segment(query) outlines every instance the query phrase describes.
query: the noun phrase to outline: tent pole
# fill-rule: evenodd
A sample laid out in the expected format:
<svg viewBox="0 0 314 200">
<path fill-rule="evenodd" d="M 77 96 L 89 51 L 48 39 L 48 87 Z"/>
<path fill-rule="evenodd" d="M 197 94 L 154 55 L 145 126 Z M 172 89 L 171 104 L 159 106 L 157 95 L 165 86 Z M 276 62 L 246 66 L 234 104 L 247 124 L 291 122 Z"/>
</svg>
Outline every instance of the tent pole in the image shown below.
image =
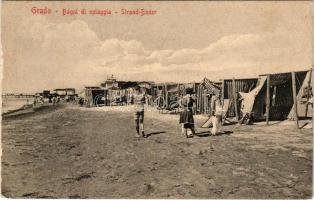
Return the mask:
<svg viewBox="0 0 314 200">
<path fill-rule="evenodd" d="M 199 85 L 196 93 L 196 97 L 195 95 L 196 99 L 196 110 L 198 113 L 199 109 L 199 98 L 198 100 L 199 94 Z"/>
<path fill-rule="evenodd" d="M 193 86 L 193 93 L 196 94 L 196 84 L 194 81 Z M 197 111 L 196 105 L 195 103 L 193 106 L 193 114 L 196 114 L 196 109 Z M 196 103 L 197 103 L 197 102 L 196 101 Z"/>
<path fill-rule="evenodd" d="M 166 103 L 166 107 L 167 109 L 169 105 L 168 104 L 168 93 L 167 86 L 165 83 L 165 99 Z"/>
<path fill-rule="evenodd" d="M 224 105 L 224 78 L 222 81 L 221 97 L 222 108 Z"/>
<path fill-rule="evenodd" d="M 237 100 L 236 89 L 235 84 L 235 80 L 233 77 L 232 82 L 233 94 L 234 106 L 235 110 L 236 120 L 237 122 L 239 120 L 238 111 Z"/>
<path fill-rule="evenodd" d="M 206 100 L 206 90 L 204 86 L 203 85 L 202 92 L 202 101 L 203 107 L 202 108 L 204 113 L 207 114 L 208 114 L 208 102 Z"/>
<path fill-rule="evenodd" d="M 267 78 L 267 90 L 266 99 L 267 97 L 266 102 L 266 124 L 269 125 L 269 121 L 270 105 L 270 76 L 268 73 Z"/>
<path fill-rule="evenodd" d="M 112 105 L 112 98 L 111 100 L 112 96 L 112 90 L 110 90 L 110 91 L 109 97 L 110 101 L 109 103 L 111 108 Z"/>
<path fill-rule="evenodd" d="M 309 79 L 307 89 L 308 87 L 307 92 L 307 103 L 309 100 L 310 91 L 311 85 L 312 71 L 312 67 L 311 70 L 307 73 L 309 73 Z M 308 103 L 306 104 L 305 117 L 307 117 L 308 112 L 308 108 L 309 104 Z"/>
<path fill-rule="evenodd" d="M 297 109 L 297 105 L 296 90 L 296 85 L 295 76 L 295 72 L 292 72 L 292 83 L 293 97 L 294 107 L 293 105 L 294 109 L 294 114 L 297 128 L 299 128 L 298 116 Z"/>
</svg>

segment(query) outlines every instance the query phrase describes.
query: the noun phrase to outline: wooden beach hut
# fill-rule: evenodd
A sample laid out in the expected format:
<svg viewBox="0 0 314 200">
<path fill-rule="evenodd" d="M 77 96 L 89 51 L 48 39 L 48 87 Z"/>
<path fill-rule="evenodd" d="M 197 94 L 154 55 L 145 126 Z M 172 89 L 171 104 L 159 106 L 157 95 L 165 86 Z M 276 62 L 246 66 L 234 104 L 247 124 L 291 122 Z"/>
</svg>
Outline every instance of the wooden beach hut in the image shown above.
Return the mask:
<svg viewBox="0 0 314 200">
<path fill-rule="evenodd" d="M 96 86 L 88 86 L 84 88 L 83 97 L 84 95 L 85 105 L 88 107 L 109 106 L 108 92 L 107 90 Z"/>
<path fill-rule="evenodd" d="M 155 84 L 153 88 L 154 94 L 155 103 L 157 102 L 159 108 L 165 109 L 168 110 L 172 110 L 173 107 L 177 107 L 179 105 L 179 101 L 185 93 L 186 88 L 192 88 L 194 93 L 197 94 L 197 90 L 199 83 L 158 83 L 160 84 Z"/>
<path fill-rule="evenodd" d="M 242 92 L 249 92 L 253 90 L 256 86 L 258 81 L 258 78 L 248 78 L 238 79 L 232 78 L 234 79 L 225 79 L 221 81 L 222 85 L 221 86 L 221 97 L 223 100 L 223 105 L 228 108 L 226 112 L 226 117 L 229 118 L 235 118 L 237 122 L 238 119 L 239 121 L 240 115 L 240 110 L 239 93 Z"/>
<path fill-rule="evenodd" d="M 266 120 L 267 124 L 268 124 L 270 120 L 278 120 L 291 119 L 295 120 L 298 127 L 298 117 L 306 117 L 311 112 L 308 110 L 312 108 L 305 103 L 313 96 L 312 87 L 312 69 L 307 71 L 302 71 L 259 75 L 259 82 L 257 86 L 253 91 L 246 93 L 240 93 L 243 99 L 241 109 L 242 113 L 253 113 L 255 120 Z"/>
</svg>

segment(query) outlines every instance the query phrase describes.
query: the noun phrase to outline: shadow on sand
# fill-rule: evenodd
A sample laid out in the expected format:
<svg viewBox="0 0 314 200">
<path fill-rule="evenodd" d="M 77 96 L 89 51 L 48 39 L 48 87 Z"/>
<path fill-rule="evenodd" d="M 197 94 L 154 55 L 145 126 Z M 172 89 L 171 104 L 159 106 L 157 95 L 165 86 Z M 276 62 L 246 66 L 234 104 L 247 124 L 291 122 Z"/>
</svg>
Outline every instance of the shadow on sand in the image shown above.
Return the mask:
<svg viewBox="0 0 314 200">
<path fill-rule="evenodd" d="M 195 133 L 196 136 L 201 137 L 217 136 L 224 135 L 229 135 L 233 133 L 233 131 L 226 131 L 219 133 L 215 134 L 217 135 L 211 135 L 213 134 L 209 131 L 205 131 L 201 132 Z"/>
<path fill-rule="evenodd" d="M 146 137 L 149 137 L 153 135 L 158 135 L 159 134 L 166 133 L 166 131 L 160 131 L 156 132 L 153 132 L 146 134 Z"/>
</svg>

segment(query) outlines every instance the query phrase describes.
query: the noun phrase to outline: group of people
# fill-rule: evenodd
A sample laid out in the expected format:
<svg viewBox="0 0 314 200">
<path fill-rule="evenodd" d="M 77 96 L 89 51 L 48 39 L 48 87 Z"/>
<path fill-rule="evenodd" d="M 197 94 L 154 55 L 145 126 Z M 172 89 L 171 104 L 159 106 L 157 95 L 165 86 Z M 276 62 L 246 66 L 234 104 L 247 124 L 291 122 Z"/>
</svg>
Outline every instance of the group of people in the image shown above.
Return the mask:
<svg viewBox="0 0 314 200">
<path fill-rule="evenodd" d="M 193 109 L 196 99 L 192 88 L 186 88 L 186 95 L 183 96 L 180 101 L 180 105 L 182 109 L 180 116 L 179 122 L 181 125 L 181 130 L 182 134 L 189 138 L 193 137 L 195 134 L 195 124 L 193 115 L 194 113 Z M 136 87 L 134 95 L 133 94 L 135 109 L 135 115 L 136 133 L 136 137 L 147 137 L 144 130 L 144 107 L 147 101 L 148 96 L 146 93 L 144 88 Z M 211 132 L 214 136 L 221 131 L 222 122 L 223 110 L 220 97 L 220 93 L 217 92 L 211 99 L 211 107 L 212 123 L 213 127 Z"/>
<path fill-rule="evenodd" d="M 181 124 L 181 132 L 188 138 L 193 137 L 195 134 L 195 126 L 193 114 L 194 113 L 193 109 L 195 101 L 196 103 L 195 97 L 193 93 L 193 89 L 187 88 L 186 90 L 186 94 L 181 100 L 181 107 L 183 108 L 183 112 L 180 113 L 180 119 L 179 123 Z M 212 127 L 213 127 L 211 131 L 212 135 L 215 135 L 221 131 L 222 122 L 223 110 L 221 102 L 220 94 L 218 91 L 211 99 L 211 105 Z"/>
<path fill-rule="evenodd" d="M 44 98 L 41 96 L 37 97 L 39 96 L 35 96 L 34 101 L 33 99 L 33 104 L 34 106 L 40 103 L 40 104 L 44 104 Z"/>
<path fill-rule="evenodd" d="M 35 96 L 34 101 L 33 99 L 33 104 L 34 106 L 40 104 L 44 104 L 45 102 L 45 98 L 42 96 Z M 48 99 L 48 103 L 52 103 L 54 105 L 59 103 L 61 99 L 60 98 L 59 96 L 49 96 Z"/>
</svg>

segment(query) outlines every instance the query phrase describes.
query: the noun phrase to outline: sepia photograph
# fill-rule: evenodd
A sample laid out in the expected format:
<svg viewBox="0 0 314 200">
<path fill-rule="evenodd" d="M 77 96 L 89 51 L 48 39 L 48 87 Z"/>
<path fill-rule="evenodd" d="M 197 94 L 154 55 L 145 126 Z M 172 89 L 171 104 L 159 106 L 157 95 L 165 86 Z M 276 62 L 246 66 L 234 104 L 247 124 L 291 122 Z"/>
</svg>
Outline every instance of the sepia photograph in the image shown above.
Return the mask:
<svg viewBox="0 0 314 200">
<path fill-rule="evenodd" d="M 7 0 L 1 2 L 1 190 L 1 198 L 58 199 L 272 199 L 313 199 L 313 64 L 314 60 L 313 21 L 313 1 L 15 1 Z"/>
</svg>

